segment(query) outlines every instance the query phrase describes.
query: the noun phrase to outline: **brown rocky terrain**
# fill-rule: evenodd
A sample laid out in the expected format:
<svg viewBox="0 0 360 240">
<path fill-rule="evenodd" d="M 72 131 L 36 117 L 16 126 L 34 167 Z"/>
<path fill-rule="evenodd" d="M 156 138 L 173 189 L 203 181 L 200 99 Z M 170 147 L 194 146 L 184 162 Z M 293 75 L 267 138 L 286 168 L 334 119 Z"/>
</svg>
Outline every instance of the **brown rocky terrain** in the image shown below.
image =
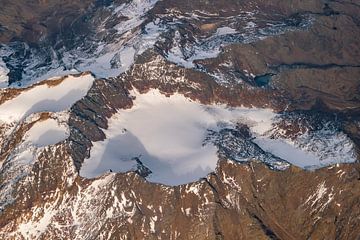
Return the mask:
<svg viewBox="0 0 360 240">
<path fill-rule="evenodd" d="M 67 141 L 43 150 L 34 166 L 28 184 L 21 183 L 16 200 L 3 211 L 1 221 L 2 236 L 11 239 L 21 239 L 22 234 L 17 230 L 20 222 L 30 222 L 29 228 L 38 229 L 38 222 L 47 221 L 49 212 L 51 220 L 45 231 L 41 231 L 40 239 L 87 238 L 99 238 L 107 236 L 111 239 L 290 239 L 357 239 L 359 235 L 359 180 L 360 176 L 358 164 L 343 164 L 312 171 L 305 171 L 296 167 L 292 167 L 285 171 L 273 171 L 257 161 L 241 164 L 221 159 L 215 172 L 194 183 L 172 187 L 147 182 L 135 173 L 110 173 L 93 180 L 81 178 L 77 173 L 85 154 L 91 146 L 91 142 L 100 140 L 104 137 L 99 127 L 107 128 L 107 118 L 119 108 L 128 108 L 132 104 L 125 86 L 131 83 L 123 83 L 120 79 L 96 80 L 87 97 L 73 106 L 69 124 L 72 128 L 70 137 Z M 133 81 L 135 86 L 148 86 Z M 73 168 L 73 162 L 77 168 Z"/>
<path fill-rule="evenodd" d="M 45 38 L 64 31 L 80 17 L 82 16 L 93 1 L 92 0 L 80 1 L 50 1 L 46 0 L 24 1 L 19 1 L 5 0 L 1 2 L 2 6 L 0 10 L 0 43 L 7 43 L 16 40 L 23 40 L 30 44 L 37 44 L 41 38 Z"/>
<path fill-rule="evenodd" d="M 16 40 L 31 45 L 56 43 L 69 41 L 76 46 L 76 37 L 90 36 L 94 30 L 91 26 L 104 21 L 102 32 L 95 34 L 102 42 L 110 39 L 118 44 L 130 45 L 135 42 L 116 42 L 117 38 L 131 39 L 133 33 L 144 32 L 147 25 L 159 21 L 172 27 L 162 29 L 154 45 L 134 57 L 134 61 L 128 69 L 115 77 L 98 76 L 85 96 L 66 110 L 69 137 L 59 143 L 38 148 L 31 164 L 22 165 L 15 162 L 26 134 L 33 125 L 47 119 L 58 119 L 57 113 L 49 111 L 39 112 L 11 124 L 0 122 L 0 239 L 292 239 L 360 239 L 360 58 L 360 4 L 355 1 L 297 1 L 273 0 L 239 1 L 235 0 L 215 1 L 181 1 L 167 0 L 158 2 L 143 16 L 145 20 L 125 34 L 106 35 L 117 23 L 129 20 L 125 15 L 111 18 L 109 5 L 120 6 L 128 1 L 5 1 L 0 11 L 0 43 L 5 45 Z M 206 105 L 219 103 L 234 107 L 242 106 L 247 107 L 270 108 L 283 115 L 274 127 L 273 138 L 295 139 L 299 136 L 329 126 L 334 133 L 343 132 L 354 144 L 357 162 L 335 164 L 309 171 L 292 165 L 284 171 L 275 170 L 254 157 L 245 162 L 238 162 L 222 156 L 213 172 L 194 182 L 177 186 L 171 186 L 150 182 L 134 171 L 117 173 L 111 172 L 90 179 L 80 176 L 79 172 L 94 143 L 106 140 L 105 129 L 109 128 L 109 119 L 120 109 L 130 109 L 135 102 L 130 92 L 135 89 L 144 94 L 153 88 L 168 96 L 178 93 Z M 24 92 L 44 85 L 57 87 L 65 78 L 42 81 L 23 88 L 8 87 L 0 91 L 0 106 Z M 220 45 L 219 55 L 192 60 L 192 67 L 182 65 L 204 46 L 215 51 L 211 44 Z M 244 35 L 213 39 L 219 28 L 230 26 Z M 183 51 L 184 62 L 169 57 L 177 43 Z M 248 126 L 239 129 L 240 134 L 251 140 Z M 256 27 L 248 32 L 241 32 L 252 20 Z M 177 31 L 180 43 L 175 42 Z M 280 27 L 267 29 L 272 24 Z M 250 18 L 246 12 L 253 12 Z M 84 72 L 77 77 L 91 73 Z M 219 81 L 219 77 L 228 81 Z"/>
<path fill-rule="evenodd" d="M 20 234 L 8 234 L 16 230 L 18 216 L 23 214 L 23 220 L 27 219 L 34 222 L 46 218 L 49 211 L 53 219 L 45 232 L 41 234 L 41 239 L 88 238 L 99 238 L 107 236 L 112 239 L 224 239 L 358 239 L 359 235 L 359 169 L 359 165 L 341 165 L 310 172 L 304 171 L 294 167 L 284 172 L 275 172 L 256 162 L 245 164 L 237 164 L 223 160 L 219 162 L 217 170 L 199 182 L 173 187 L 149 183 L 134 173 L 122 174 L 111 173 L 98 179 L 89 181 L 76 177 L 70 187 L 64 183 L 70 179 L 59 179 L 59 170 L 65 171 L 64 158 L 54 158 L 52 165 L 47 165 L 44 159 L 38 168 L 48 167 L 47 175 L 34 175 L 36 180 L 48 182 L 40 188 L 32 186 L 33 190 L 25 188 L 21 203 L 16 206 L 7 208 L 1 222 L 3 237 L 10 239 L 20 239 Z M 24 214 L 30 210 L 35 214 Z M 34 190 L 40 194 L 33 195 Z"/>
<path fill-rule="evenodd" d="M 251 44 L 233 45 L 228 47 L 215 61 L 209 60 L 199 62 L 211 69 L 216 69 L 216 65 L 229 61 L 234 63 L 234 70 L 246 69 L 257 76 L 272 74 L 273 87 L 285 92 L 291 102 L 290 107 L 297 109 L 310 109 L 320 102 L 330 111 L 349 112 L 358 113 L 359 103 L 359 62 L 358 58 L 360 51 L 358 42 L 360 41 L 359 22 L 358 16 L 360 12 L 360 6 L 343 3 L 328 4 L 323 13 L 315 8 L 310 8 L 303 11 L 313 14 L 317 16 L 309 31 L 301 31 L 289 32 L 280 36 L 271 37 Z M 334 5 L 333 12 L 326 12 L 329 7 Z M 357 15 L 349 15 L 348 11 L 357 12 Z M 343 6 L 352 6 L 350 11 Z"/>
</svg>

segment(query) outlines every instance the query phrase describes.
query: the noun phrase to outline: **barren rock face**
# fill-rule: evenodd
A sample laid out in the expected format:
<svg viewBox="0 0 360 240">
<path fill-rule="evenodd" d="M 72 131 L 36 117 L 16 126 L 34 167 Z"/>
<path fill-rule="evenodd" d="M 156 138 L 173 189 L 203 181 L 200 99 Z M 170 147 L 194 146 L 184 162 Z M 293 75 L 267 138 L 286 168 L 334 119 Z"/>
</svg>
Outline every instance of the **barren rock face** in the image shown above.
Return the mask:
<svg viewBox="0 0 360 240">
<path fill-rule="evenodd" d="M 7 43 L 13 41 L 24 41 L 30 44 L 38 44 L 41 38 L 52 37 L 65 31 L 78 20 L 93 3 L 95 1 L 63 1 L 59 2 L 55 1 L 40 0 L 23 2 L 24 1 L 10 1 L 6 0 L 2 2 L 2 7 L 0 15 L 1 20 L 0 37 L 2 43 Z"/>
<path fill-rule="evenodd" d="M 0 239 L 359 239 L 360 235 L 360 120 L 359 116 L 360 102 L 360 5 L 353 1 L 284 1 L 280 0 L 262 1 L 180 1 L 133 0 L 123 1 L 3 1 L 0 11 Z"/>
</svg>

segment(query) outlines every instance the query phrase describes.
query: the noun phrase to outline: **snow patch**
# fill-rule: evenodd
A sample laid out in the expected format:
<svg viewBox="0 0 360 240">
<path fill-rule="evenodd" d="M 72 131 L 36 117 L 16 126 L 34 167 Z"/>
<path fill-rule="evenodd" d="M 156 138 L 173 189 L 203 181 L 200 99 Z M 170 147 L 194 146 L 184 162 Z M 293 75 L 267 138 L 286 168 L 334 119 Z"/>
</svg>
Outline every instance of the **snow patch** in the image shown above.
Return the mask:
<svg viewBox="0 0 360 240">
<path fill-rule="evenodd" d="M 6 66 L 6 65 L 3 61 L 1 57 L 0 58 L 0 89 L 3 88 L 7 87 L 8 85 L 8 76 L 7 76 L 9 72 L 9 70 Z"/>
<path fill-rule="evenodd" d="M 126 17 L 128 19 L 124 21 L 122 21 L 117 25 L 115 27 L 119 34 L 122 34 L 133 29 L 134 29 L 140 25 L 144 20 L 144 15 L 151 9 L 152 9 L 155 4 L 158 0 L 134 0 L 126 4 L 122 4 L 114 9 L 114 14 L 115 14 L 122 17 Z"/>
<path fill-rule="evenodd" d="M 356 155 L 354 145 L 350 139 L 342 132 L 322 129 L 311 132 L 312 133 L 306 132 L 305 134 L 299 135 L 296 139 L 278 138 L 273 139 L 268 136 L 269 134 L 262 135 L 254 140 L 262 149 L 290 162 L 295 165 L 307 169 L 312 169 L 326 166 L 337 163 L 356 162 Z"/>
<path fill-rule="evenodd" d="M 121 110 L 109 120 L 109 128 L 105 130 L 106 138 L 103 142 L 95 142 L 90 153 L 90 158 L 85 160 L 79 175 L 89 178 L 95 177 L 112 169 L 113 171 L 124 172 L 136 169 L 138 159 L 153 172 L 147 179 L 151 181 L 174 185 L 191 182 L 199 179 L 215 169 L 218 158 L 217 149 L 213 144 L 203 144 L 209 129 L 217 130 L 224 125 L 232 126 L 238 121 L 247 122 L 254 133 L 262 134 L 271 127 L 271 120 L 275 113 L 268 109 L 242 108 L 230 109 L 223 105 L 216 105 L 206 106 L 190 100 L 179 94 L 175 94 L 170 97 L 163 96 L 158 90 L 152 90 L 145 94 L 134 93 L 135 97 L 134 106 L 130 109 Z"/>
<path fill-rule="evenodd" d="M 24 91 L 19 95 L 14 98 L 3 103 L 0 107 L 0 121 L 8 123 L 21 120 L 26 117 L 34 113 L 41 112 L 59 112 L 69 108 L 77 101 L 85 96 L 92 85 L 95 78 L 89 74 L 86 75 L 78 76 L 67 76 L 62 82 L 57 85 L 51 85 L 45 84 L 36 86 Z"/>
<path fill-rule="evenodd" d="M 216 35 L 219 36 L 231 34 L 235 34 L 238 32 L 234 29 L 229 27 L 220 27 L 222 28 L 218 28 L 216 32 Z"/>
<path fill-rule="evenodd" d="M 199 195 L 199 185 L 195 184 L 197 185 L 191 185 L 187 190 L 186 188 L 186 193 L 192 193 L 196 195 Z"/>
<path fill-rule="evenodd" d="M 297 148 L 292 144 L 283 139 L 270 139 L 266 137 L 259 137 L 255 139 L 254 138 L 254 142 L 259 145 L 262 149 L 275 155 L 283 159 L 286 159 L 293 164 L 297 166 L 305 168 L 306 167 L 311 167 L 315 165 L 320 166 L 321 163 L 317 156 L 309 152 L 303 151 Z"/>
<path fill-rule="evenodd" d="M 150 224 L 149 222 L 150 227 L 150 231 L 151 233 L 155 233 L 155 224 L 157 220 L 157 216 L 152 217 L 150 219 Z"/>
<path fill-rule="evenodd" d="M 49 209 L 45 209 L 43 215 L 40 219 L 36 220 L 35 221 L 35 217 L 26 223 L 23 223 L 18 226 L 18 232 L 26 239 L 38 239 L 41 235 L 41 234 L 45 232 L 51 222 L 51 220 L 56 213 L 56 210 Z M 35 216 L 39 213 L 39 209 L 37 209 L 33 211 Z"/>
<path fill-rule="evenodd" d="M 334 198 L 335 194 L 334 193 L 334 187 L 332 187 L 330 193 L 328 193 L 328 189 L 325 184 L 325 181 L 324 181 L 320 184 L 319 184 L 315 192 L 316 193 L 314 193 L 308 197 L 304 204 L 306 205 L 307 203 L 312 209 L 312 213 L 318 210 L 321 211 L 322 211 L 331 203 Z M 327 196 L 327 200 L 326 198 Z"/>
<path fill-rule="evenodd" d="M 274 129 L 274 124 L 278 115 L 270 109 L 248 108 L 242 107 L 230 108 L 224 105 L 204 105 L 189 99 L 177 93 L 167 98 L 157 90 L 152 89 L 147 94 L 140 94 L 134 90 L 133 94 L 135 98 L 134 105 L 131 109 L 120 109 L 109 121 L 109 128 L 104 130 L 106 137 L 105 141 L 94 142 L 90 154 L 90 158 L 86 159 L 80 171 L 80 175 L 87 178 L 92 178 L 111 170 L 118 172 L 135 171 L 142 173 L 146 172 L 145 176 L 149 181 L 173 185 L 183 184 L 195 181 L 211 172 L 215 169 L 218 159 L 218 148 L 214 141 L 208 139 L 210 132 L 218 132 L 224 128 L 233 129 L 239 123 L 247 125 L 253 137 L 252 141 L 264 150 L 299 167 L 308 168 L 319 167 L 342 160 L 335 157 L 329 161 L 324 161 L 322 157 L 323 151 L 317 152 L 311 151 L 287 139 L 272 139 L 271 134 Z M 240 161 L 247 161 L 251 158 L 245 158 Z"/>
<path fill-rule="evenodd" d="M 51 118 L 43 121 L 39 121 L 34 124 L 27 132 L 25 136 L 26 141 L 30 141 L 29 142 L 37 147 L 41 147 L 55 144 L 61 141 L 66 139 L 69 135 L 68 129 L 66 125 L 62 124 L 59 124 L 58 120 L 52 119 Z"/>
</svg>

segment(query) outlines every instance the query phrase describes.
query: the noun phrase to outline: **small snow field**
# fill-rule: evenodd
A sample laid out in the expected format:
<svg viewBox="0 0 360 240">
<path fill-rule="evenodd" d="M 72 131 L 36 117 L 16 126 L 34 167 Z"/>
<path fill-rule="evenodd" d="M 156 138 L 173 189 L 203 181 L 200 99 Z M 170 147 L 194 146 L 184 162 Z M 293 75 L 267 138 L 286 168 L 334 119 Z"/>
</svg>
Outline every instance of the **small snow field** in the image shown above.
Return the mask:
<svg viewBox="0 0 360 240">
<path fill-rule="evenodd" d="M 90 154 L 90 158 L 86 159 L 80 171 L 80 175 L 87 178 L 93 178 L 111 170 L 117 172 L 135 171 L 138 167 L 138 160 L 153 173 L 146 177 L 148 181 L 171 185 L 183 184 L 198 180 L 214 170 L 218 160 L 218 149 L 214 144 L 204 141 L 210 131 L 218 131 L 225 127 L 230 128 L 235 128 L 237 123 L 247 124 L 254 137 L 254 142 L 267 151 L 295 165 L 302 167 L 306 166 L 321 165 L 318 155 L 305 152 L 294 144 L 289 144 L 280 140 L 272 140 L 267 137 L 268 133 L 273 127 L 273 122 L 276 114 L 269 109 L 249 108 L 240 107 L 234 108 L 229 108 L 224 105 L 204 105 L 190 100 L 179 94 L 175 94 L 169 97 L 164 96 L 157 90 L 151 90 L 145 94 L 133 93 L 135 100 L 132 109 L 120 110 L 109 120 L 109 128 L 105 130 L 106 137 L 105 141 L 94 142 Z"/>
<path fill-rule="evenodd" d="M 235 34 L 238 32 L 234 29 L 229 27 L 220 27 L 222 28 L 218 28 L 216 32 L 216 35 L 219 36 L 231 34 Z"/>
<path fill-rule="evenodd" d="M 26 141 L 30 142 L 33 145 L 37 147 L 41 147 L 55 144 L 61 141 L 66 139 L 69 135 L 68 129 L 67 126 L 58 123 L 58 121 L 54 119 L 46 119 L 48 120 L 39 121 L 34 124 L 27 132 L 25 136 Z"/>
<path fill-rule="evenodd" d="M 92 85 L 94 80 L 93 76 L 89 74 L 85 75 L 79 76 L 68 76 L 57 85 L 45 84 L 35 86 L 22 92 L 18 96 L 6 101 L 0 105 L 0 122 L 10 123 L 21 120 L 34 113 L 43 112 L 59 112 L 69 108 L 77 101 L 85 96 Z"/>
<path fill-rule="evenodd" d="M 3 88 L 7 87 L 8 85 L 8 76 L 7 76 L 9 72 L 8 68 L 7 68 L 5 63 L 3 61 L 1 57 L 0 58 L 0 89 Z"/>
<path fill-rule="evenodd" d="M 314 169 L 338 163 L 347 163 L 356 161 L 356 155 L 352 141 L 343 133 L 333 133 L 329 136 L 322 132 L 321 131 L 321 136 L 313 135 L 309 137 L 307 133 L 301 136 L 293 142 L 292 140 L 277 138 L 279 139 L 271 139 L 264 136 L 257 137 L 254 141 L 257 144 L 265 151 L 270 152 L 275 155 L 290 162 L 295 165 L 305 169 Z"/>
</svg>

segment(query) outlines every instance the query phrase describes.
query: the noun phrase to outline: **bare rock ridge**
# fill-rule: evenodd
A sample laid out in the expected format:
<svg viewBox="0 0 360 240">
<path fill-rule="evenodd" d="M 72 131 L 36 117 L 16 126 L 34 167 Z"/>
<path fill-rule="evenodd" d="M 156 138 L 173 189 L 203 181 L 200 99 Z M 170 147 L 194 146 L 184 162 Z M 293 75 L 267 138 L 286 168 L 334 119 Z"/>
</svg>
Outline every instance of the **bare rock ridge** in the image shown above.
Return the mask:
<svg viewBox="0 0 360 240">
<path fill-rule="evenodd" d="M 182 239 L 214 239 L 218 238 L 229 239 L 296 239 L 309 238 L 324 239 L 328 238 L 357 239 L 359 224 L 356 218 L 359 214 L 358 203 L 359 172 L 358 165 L 346 165 L 310 172 L 292 168 L 284 172 L 275 172 L 258 163 L 236 164 L 224 160 L 220 161 L 217 171 L 196 183 L 174 187 L 168 187 L 156 184 L 149 184 L 135 174 L 117 174 L 111 173 L 96 180 L 89 181 L 77 178 L 73 186 L 62 190 L 51 191 L 43 188 L 43 192 L 53 192 L 52 197 L 46 199 L 47 205 L 41 196 L 31 200 L 30 209 L 45 209 L 38 217 L 31 217 L 32 221 L 41 220 L 50 211 L 52 221 L 42 234 L 42 238 L 63 238 L 99 236 L 105 232 L 112 238 L 152 239 L 176 237 Z M 2 218 L 5 224 L 4 230 L 11 231 L 11 220 Z M 64 222 L 82 225 L 76 228 L 69 225 L 63 225 Z M 19 215 L 19 206 L 14 210 Z M 9 209 L 6 216 L 11 216 Z M 62 228 L 57 230 L 58 223 Z"/>
<path fill-rule="evenodd" d="M 360 5 L 354 1 L 315 1 L 257 0 L 187 1 L 164 0 L 12 1 L 4 0 L 0 12 L 0 239 L 345 239 L 360 240 Z M 141 110 L 136 98 L 155 91 L 170 100 L 179 96 L 209 112 L 214 106 L 227 111 L 259 109 L 254 119 L 244 117 L 216 122 L 218 129 L 206 129 L 202 145 L 211 144 L 216 150 L 217 164 L 197 181 L 173 186 L 150 180 L 155 171 L 141 155 L 131 156 L 125 161 L 137 163 L 130 170 L 118 171 L 110 169 L 93 178 L 81 175 L 81 169 L 92 159 L 91 155 L 110 140 L 109 130 L 115 120 L 123 120 L 121 113 Z M 261 133 L 254 131 L 257 121 L 261 122 Z M 127 129 L 116 129 L 120 134 Z"/>
</svg>

